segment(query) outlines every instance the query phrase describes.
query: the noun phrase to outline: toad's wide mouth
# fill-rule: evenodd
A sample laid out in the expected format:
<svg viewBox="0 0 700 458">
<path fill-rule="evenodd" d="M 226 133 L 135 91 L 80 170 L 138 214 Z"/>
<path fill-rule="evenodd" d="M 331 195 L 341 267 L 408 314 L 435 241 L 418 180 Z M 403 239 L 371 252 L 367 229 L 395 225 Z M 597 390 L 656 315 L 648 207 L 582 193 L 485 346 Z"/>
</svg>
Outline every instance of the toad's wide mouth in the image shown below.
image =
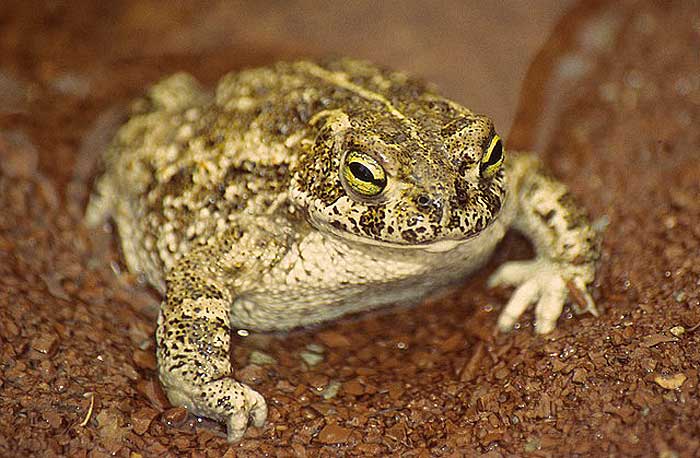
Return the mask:
<svg viewBox="0 0 700 458">
<path fill-rule="evenodd" d="M 310 224 L 317 229 L 323 232 L 331 234 L 336 237 L 350 243 L 372 247 L 380 247 L 388 249 L 407 250 L 422 250 L 427 252 L 436 253 L 447 252 L 472 241 L 478 238 L 485 233 L 490 232 L 498 218 L 498 213 L 480 232 L 458 236 L 442 236 L 432 240 L 427 240 L 422 242 L 392 241 L 371 238 L 347 231 L 336 227 L 312 213 L 310 216 Z"/>
</svg>

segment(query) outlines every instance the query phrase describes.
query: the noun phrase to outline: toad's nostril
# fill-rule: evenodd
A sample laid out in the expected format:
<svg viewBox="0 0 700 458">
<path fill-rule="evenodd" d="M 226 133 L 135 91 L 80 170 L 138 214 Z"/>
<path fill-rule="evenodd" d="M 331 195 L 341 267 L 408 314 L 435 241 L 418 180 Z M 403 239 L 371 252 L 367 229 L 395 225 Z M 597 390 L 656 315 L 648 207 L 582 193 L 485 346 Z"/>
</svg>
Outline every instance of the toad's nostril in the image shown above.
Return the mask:
<svg viewBox="0 0 700 458">
<path fill-rule="evenodd" d="M 425 195 L 419 195 L 416 200 L 416 202 L 419 206 L 424 207 L 430 207 L 433 201 L 429 196 Z"/>
</svg>

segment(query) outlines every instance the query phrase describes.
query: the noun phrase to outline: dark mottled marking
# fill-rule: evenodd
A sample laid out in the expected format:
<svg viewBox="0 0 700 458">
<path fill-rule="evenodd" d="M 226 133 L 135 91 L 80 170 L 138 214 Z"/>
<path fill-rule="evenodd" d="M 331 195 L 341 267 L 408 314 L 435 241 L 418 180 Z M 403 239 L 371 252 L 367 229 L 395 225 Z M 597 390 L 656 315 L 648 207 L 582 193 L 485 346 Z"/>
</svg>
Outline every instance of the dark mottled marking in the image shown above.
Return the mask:
<svg viewBox="0 0 700 458">
<path fill-rule="evenodd" d="M 385 212 L 383 208 L 374 206 L 376 207 L 369 207 L 360 217 L 359 225 L 365 234 L 379 239 L 386 224 L 385 216 Z"/>
<path fill-rule="evenodd" d="M 458 132 L 460 132 L 468 128 L 475 122 L 475 118 L 462 117 L 453 120 L 442 127 L 440 132 L 442 136 L 447 137 L 454 136 Z"/>
<path fill-rule="evenodd" d="M 413 229 L 408 229 L 401 232 L 401 235 L 404 240 L 409 243 L 417 243 L 419 240 L 419 236 L 415 230 Z"/>
</svg>

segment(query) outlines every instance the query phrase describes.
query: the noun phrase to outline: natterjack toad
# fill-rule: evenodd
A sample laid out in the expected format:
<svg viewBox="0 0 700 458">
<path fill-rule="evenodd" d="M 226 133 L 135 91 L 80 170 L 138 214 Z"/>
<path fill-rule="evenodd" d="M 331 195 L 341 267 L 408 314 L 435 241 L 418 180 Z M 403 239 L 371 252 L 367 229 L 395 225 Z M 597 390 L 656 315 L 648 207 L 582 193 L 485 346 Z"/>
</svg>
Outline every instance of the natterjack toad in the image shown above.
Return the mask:
<svg viewBox="0 0 700 458">
<path fill-rule="evenodd" d="M 544 333 L 552 331 L 572 288 L 590 313 L 596 310 L 586 288 L 593 282 L 597 252 L 595 234 L 563 185 L 543 172 L 538 161 L 528 153 L 506 157 L 491 120 L 437 94 L 415 79 L 359 61 L 343 59 L 318 63 L 302 61 L 232 73 L 222 78 L 213 94 L 202 89 L 190 75 L 176 74 L 153 86 L 146 97 L 136 102 L 130 119 L 118 132 L 104 159 L 105 174 L 99 179 L 87 211 L 87 222 L 95 226 L 110 215 L 115 221 L 129 270 L 142 273 L 164 295 L 156 332 L 159 377 L 172 403 L 227 424 L 229 441 L 240 440 L 251 417 L 254 425 L 262 425 L 268 412 L 263 396 L 233 378 L 229 350 L 231 329 L 280 330 L 319 322 L 386 304 L 417 300 L 457 282 L 484 263 L 509 228 L 520 230 L 532 241 L 537 253 L 536 260 L 506 263 L 490 278 L 489 285 L 512 285 L 517 288 L 498 319 L 499 328 L 509 330 L 528 306 L 535 303 L 536 331 Z"/>
</svg>

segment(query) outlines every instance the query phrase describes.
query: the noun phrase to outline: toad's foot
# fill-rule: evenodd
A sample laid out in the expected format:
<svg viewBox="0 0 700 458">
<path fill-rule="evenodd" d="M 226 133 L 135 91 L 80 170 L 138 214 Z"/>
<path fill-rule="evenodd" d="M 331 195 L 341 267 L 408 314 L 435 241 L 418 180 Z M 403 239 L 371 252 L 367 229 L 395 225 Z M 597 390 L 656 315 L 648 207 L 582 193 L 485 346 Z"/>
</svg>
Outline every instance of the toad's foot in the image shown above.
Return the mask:
<svg viewBox="0 0 700 458">
<path fill-rule="evenodd" d="M 230 442 L 237 442 L 242 439 L 250 420 L 257 427 L 262 427 L 267 416 L 267 405 L 262 395 L 248 386 L 226 375 L 207 380 L 206 365 L 212 361 L 202 358 L 189 364 L 183 364 L 184 357 L 167 358 L 171 345 L 160 337 L 165 333 L 159 332 L 160 379 L 171 404 L 185 407 L 193 414 L 210 418 L 225 423 L 227 427 L 227 437 Z M 212 355 L 220 352 L 223 365 L 227 365 L 227 351 L 223 351 L 214 337 L 211 342 L 202 342 L 197 346 L 202 349 L 202 354 Z M 201 319 L 192 326 L 200 331 L 205 327 Z M 224 367 L 223 373 L 229 372 L 230 367 Z M 177 348 L 179 340 L 176 340 L 172 348 Z M 182 339 L 187 344 L 194 339 Z M 192 368 L 202 370 L 197 374 Z"/>
<path fill-rule="evenodd" d="M 161 374 L 161 380 L 166 390 L 168 397 L 173 404 L 183 406 L 196 415 L 208 417 L 223 422 L 227 425 L 227 437 L 229 442 L 237 442 L 241 440 L 251 419 L 254 426 L 260 427 L 264 424 L 267 414 L 267 407 L 265 399 L 259 393 L 248 386 L 231 378 L 226 377 L 204 383 L 200 385 L 184 385 L 181 380 L 171 374 Z"/>
<path fill-rule="evenodd" d="M 241 440 L 250 422 L 257 427 L 262 427 L 267 416 L 267 405 L 262 395 L 245 384 L 238 382 L 230 376 L 231 370 L 228 360 L 228 327 L 224 325 L 212 327 L 207 319 L 213 318 L 215 323 L 223 323 L 212 316 L 202 316 L 188 320 L 191 315 L 185 315 L 178 318 L 180 322 L 187 322 L 183 328 L 189 330 L 190 337 L 175 335 L 180 331 L 180 327 L 173 329 L 173 320 L 161 319 L 157 335 L 159 343 L 159 373 L 161 382 L 172 405 L 183 406 L 196 415 L 207 417 L 225 423 L 227 427 L 227 437 L 230 442 L 237 442 Z M 167 340 L 162 336 L 173 336 L 173 341 Z M 206 310 L 203 304 L 199 301 L 200 310 Z M 167 311 L 161 315 L 167 316 Z M 190 301 L 182 301 L 186 304 Z"/>
<path fill-rule="evenodd" d="M 538 258 L 537 260 L 509 262 L 500 267 L 489 279 L 488 286 L 515 286 L 516 289 L 498 319 L 498 326 L 503 331 L 509 331 L 531 303 L 535 303 L 535 327 L 537 332 L 543 334 L 550 332 L 555 328 L 557 320 L 561 314 L 565 303 L 571 292 L 571 287 L 576 290 L 576 298 L 582 310 L 597 316 L 597 312 L 594 301 L 587 290 L 587 285 L 593 281 L 593 267 L 588 264 L 579 265 L 562 262 L 555 262 L 545 258 Z"/>
<path fill-rule="evenodd" d="M 267 417 L 267 407 L 265 399 L 256 391 L 246 385 L 228 378 L 211 382 L 205 385 L 205 390 L 218 394 L 220 409 L 224 410 L 228 413 L 228 417 L 225 421 L 227 426 L 227 437 L 229 442 L 237 442 L 241 440 L 247 428 L 250 417 L 254 426 L 258 427 L 262 427 Z"/>
<path fill-rule="evenodd" d="M 187 393 L 177 390 L 168 390 L 168 396 L 174 404 L 182 405 L 195 414 L 218 420 L 225 423 L 227 427 L 227 437 L 229 442 L 237 442 L 241 440 L 251 419 L 254 426 L 259 427 L 263 426 L 267 416 L 267 407 L 265 399 L 259 393 L 248 386 L 233 379 L 227 377 L 205 383 L 195 391 Z"/>
</svg>

